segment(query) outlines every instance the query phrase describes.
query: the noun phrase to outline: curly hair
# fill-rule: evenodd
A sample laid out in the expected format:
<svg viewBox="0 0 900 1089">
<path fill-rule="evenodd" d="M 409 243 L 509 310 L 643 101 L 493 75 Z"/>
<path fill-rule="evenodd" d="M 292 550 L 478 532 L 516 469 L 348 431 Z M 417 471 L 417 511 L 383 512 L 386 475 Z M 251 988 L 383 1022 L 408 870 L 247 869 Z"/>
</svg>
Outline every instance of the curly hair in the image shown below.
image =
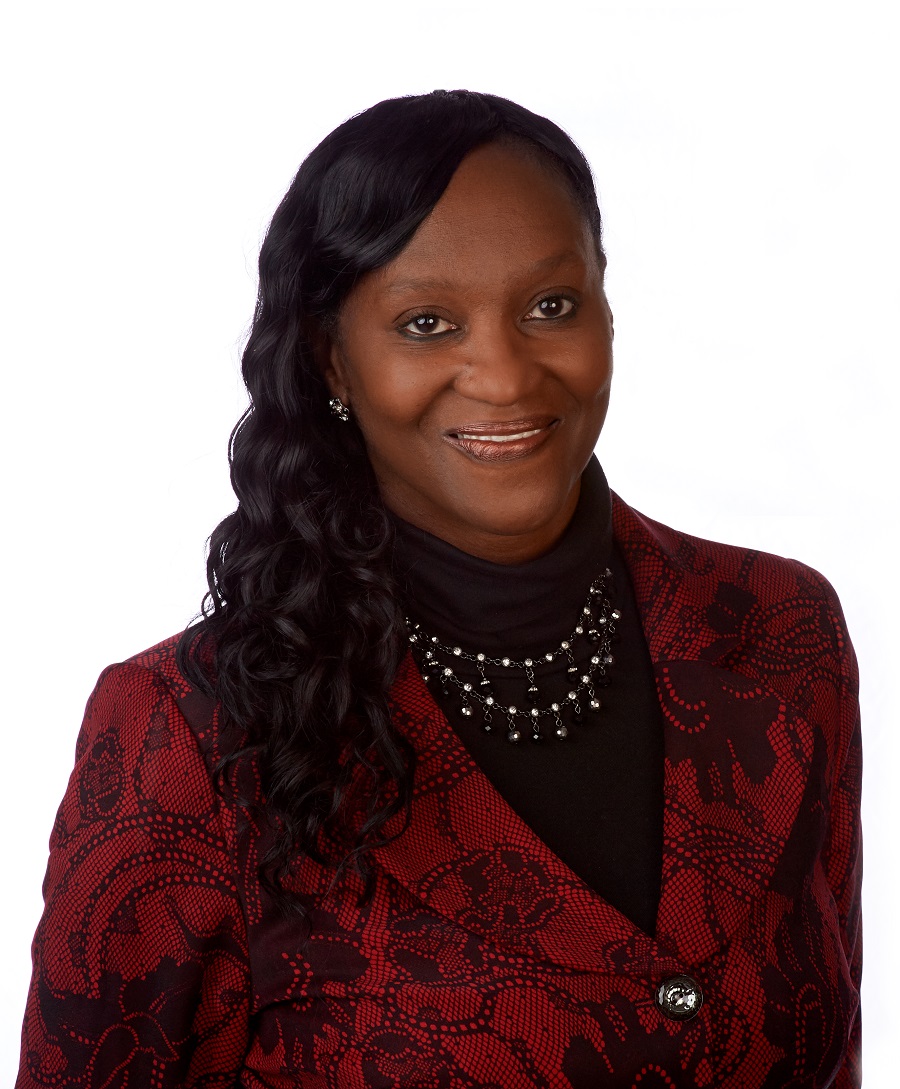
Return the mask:
<svg viewBox="0 0 900 1089">
<path fill-rule="evenodd" d="M 283 905 L 305 908 L 282 884 L 293 860 L 304 854 L 322 861 L 322 835 L 334 833 L 345 846 L 338 872 L 351 863 L 367 888 L 371 888 L 370 850 L 384 839 L 384 825 L 398 812 L 408 821 L 415 761 L 412 749 L 392 725 L 388 692 L 406 649 L 402 606 L 392 572 L 393 531 L 357 426 L 336 423 L 328 408 L 329 394 L 316 358 L 316 340 L 336 322 L 342 303 L 359 279 L 397 256 L 440 198 L 465 155 L 491 141 L 510 141 L 534 152 L 563 177 L 594 232 L 601 268 L 604 263 L 599 209 L 589 166 L 572 140 L 555 124 L 504 98 L 467 91 L 437 92 L 383 101 L 338 126 L 305 159 L 271 222 L 260 252 L 258 299 L 241 367 L 251 404 L 230 435 L 229 458 L 238 507 L 211 534 L 207 568 L 208 588 L 199 617 L 184 633 L 178 646 L 178 665 L 188 680 L 220 703 L 223 755 L 216 771 L 217 789 L 236 788 L 238 768 L 248 759 L 257 763 L 273 838 L 260 866 L 261 880 Z M 363 768 L 367 779 L 365 815 L 350 829 L 346 814 L 352 779 Z"/>
</svg>

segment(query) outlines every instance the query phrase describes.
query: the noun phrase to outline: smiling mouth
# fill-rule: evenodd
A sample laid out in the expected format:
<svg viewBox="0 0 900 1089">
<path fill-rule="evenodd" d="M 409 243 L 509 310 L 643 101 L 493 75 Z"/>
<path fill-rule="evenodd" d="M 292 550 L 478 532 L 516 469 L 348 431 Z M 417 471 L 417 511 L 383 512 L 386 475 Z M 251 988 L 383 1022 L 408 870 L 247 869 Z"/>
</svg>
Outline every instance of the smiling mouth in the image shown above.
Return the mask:
<svg viewBox="0 0 900 1089">
<path fill-rule="evenodd" d="M 555 430 L 561 420 L 551 417 L 539 417 L 505 422 L 489 422 L 466 425 L 445 433 L 445 440 L 469 457 L 477 461 L 495 463 L 515 460 L 529 455 L 541 447 Z"/>
</svg>

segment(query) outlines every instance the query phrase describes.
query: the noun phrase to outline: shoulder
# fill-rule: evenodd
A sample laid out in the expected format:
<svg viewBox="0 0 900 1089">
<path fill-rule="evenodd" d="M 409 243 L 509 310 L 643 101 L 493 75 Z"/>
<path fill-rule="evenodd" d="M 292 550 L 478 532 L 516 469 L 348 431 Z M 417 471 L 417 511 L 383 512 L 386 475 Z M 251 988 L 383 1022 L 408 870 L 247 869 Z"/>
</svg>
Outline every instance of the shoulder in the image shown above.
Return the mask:
<svg viewBox="0 0 900 1089">
<path fill-rule="evenodd" d="M 799 591 L 826 599 L 837 607 L 837 597 L 829 582 L 815 569 L 797 560 L 746 547 L 708 540 L 667 526 L 635 510 L 613 495 L 613 517 L 616 538 L 633 567 L 637 568 L 639 576 L 651 575 L 654 571 L 689 583 L 692 590 L 702 593 L 703 589 L 714 588 L 724 582 L 746 585 L 760 601 L 776 602 Z"/>
<path fill-rule="evenodd" d="M 195 689 L 183 675 L 178 667 L 176 653 L 181 634 L 166 639 L 124 661 L 112 664 L 103 670 L 89 699 L 80 744 L 85 744 L 100 733 L 107 735 L 114 731 L 122 747 L 143 749 L 148 745 L 154 750 L 161 746 L 160 737 L 164 733 L 168 742 L 161 747 L 168 750 L 170 741 L 178 740 L 177 749 L 198 749 L 208 766 L 215 761 L 215 738 L 218 710 L 216 701 Z"/>
<path fill-rule="evenodd" d="M 790 695 L 798 685 L 809 685 L 814 676 L 828 675 L 831 686 L 853 696 L 856 690 L 856 664 L 838 597 L 826 577 L 802 562 L 753 549 L 710 541 L 670 528 L 634 510 L 614 495 L 613 518 L 615 537 L 624 554 L 654 659 L 671 658 L 701 659 L 748 675 Z"/>
<path fill-rule="evenodd" d="M 176 637 L 131 658 L 104 668 L 89 698 L 76 747 L 75 767 L 54 825 L 50 846 L 57 851 L 80 835 L 93 835 L 92 829 L 114 829 L 121 833 L 153 821 L 177 822 L 188 818 L 220 826 L 219 805 L 213 783 L 214 755 L 202 729 L 192 725 L 187 716 L 192 691 L 175 666 Z"/>
<path fill-rule="evenodd" d="M 120 665 L 146 671 L 157 676 L 170 686 L 174 692 L 185 690 L 189 687 L 177 667 L 176 654 L 178 645 L 183 633 L 179 633 L 163 640 L 148 648 L 133 655 Z"/>
</svg>

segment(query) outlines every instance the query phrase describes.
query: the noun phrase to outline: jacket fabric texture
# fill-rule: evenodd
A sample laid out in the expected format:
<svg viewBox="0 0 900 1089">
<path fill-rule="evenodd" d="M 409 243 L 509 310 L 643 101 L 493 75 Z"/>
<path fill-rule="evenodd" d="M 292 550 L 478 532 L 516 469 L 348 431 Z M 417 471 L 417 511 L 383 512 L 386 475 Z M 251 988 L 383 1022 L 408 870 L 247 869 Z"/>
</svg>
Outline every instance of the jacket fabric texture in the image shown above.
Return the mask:
<svg viewBox="0 0 900 1089">
<path fill-rule="evenodd" d="M 411 823 L 375 855 L 375 893 L 360 906 L 353 874 L 332 885 L 332 871 L 308 859 L 298 860 L 291 879 L 310 899 L 309 933 L 274 908 L 256 874 L 266 835 L 245 812 L 213 789 L 210 773 L 218 758 L 217 710 L 187 686 L 174 664 L 174 638 L 104 672 L 88 704 L 73 774 L 54 825 L 17 1087 L 314 1089 L 514 1089 L 838 1087 L 859 1086 L 860 877 L 860 741 L 855 661 L 835 594 L 823 577 L 795 561 L 699 540 L 650 521 L 615 499 L 614 532 L 628 564 L 654 668 L 665 723 L 664 838 L 660 901 L 655 935 L 644 933 L 580 880 L 503 800 L 451 730 L 408 656 L 392 689 L 395 723 L 418 753 Z M 702 990 L 703 1004 L 693 1018 L 673 1021 L 655 1002 L 660 983 L 687 974 Z M 259 793 L 251 768 L 243 787 Z"/>
</svg>

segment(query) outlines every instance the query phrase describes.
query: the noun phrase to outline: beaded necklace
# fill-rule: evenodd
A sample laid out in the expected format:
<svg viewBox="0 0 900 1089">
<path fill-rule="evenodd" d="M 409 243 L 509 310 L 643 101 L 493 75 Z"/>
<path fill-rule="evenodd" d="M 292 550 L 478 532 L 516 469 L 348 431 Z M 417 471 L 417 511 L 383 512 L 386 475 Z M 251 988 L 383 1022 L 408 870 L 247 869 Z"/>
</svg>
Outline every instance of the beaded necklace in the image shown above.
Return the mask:
<svg viewBox="0 0 900 1089">
<path fill-rule="evenodd" d="M 602 705 L 596 689 L 609 683 L 608 673 L 615 660 L 609 649 L 621 612 L 612 606 L 607 596 L 607 586 L 612 574 L 608 567 L 592 584 L 578 621 L 571 634 L 554 649 L 534 658 L 514 659 L 509 656 L 496 657 L 444 644 L 439 638 L 424 631 L 419 624 L 406 617 L 409 642 L 426 684 L 439 684 L 442 697 L 450 698 L 455 688 L 461 699 L 460 713 L 467 718 L 475 716 L 477 708 L 481 710 L 483 730 L 493 732 L 496 714 L 506 718 L 507 741 L 518 744 L 529 729 L 534 742 L 543 739 L 542 725 L 549 718 L 556 737 L 564 741 L 569 735 L 569 722 L 577 726 L 583 724 L 585 712 L 599 714 Z M 564 656 L 568 662 L 569 690 L 563 699 L 547 703 L 541 699 L 536 671 Z M 523 704 L 503 705 L 497 701 L 492 683 L 485 674 L 486 665 L 524 675 L 525 690 Z M 589 665 L 580 668 L 574 660 L 573 647 L 584 638 L 594 645 Z M 460 660 L 474 663 L 479 679 L 473 684 L 457 676 L 453 663 Z"/>
</svg>

